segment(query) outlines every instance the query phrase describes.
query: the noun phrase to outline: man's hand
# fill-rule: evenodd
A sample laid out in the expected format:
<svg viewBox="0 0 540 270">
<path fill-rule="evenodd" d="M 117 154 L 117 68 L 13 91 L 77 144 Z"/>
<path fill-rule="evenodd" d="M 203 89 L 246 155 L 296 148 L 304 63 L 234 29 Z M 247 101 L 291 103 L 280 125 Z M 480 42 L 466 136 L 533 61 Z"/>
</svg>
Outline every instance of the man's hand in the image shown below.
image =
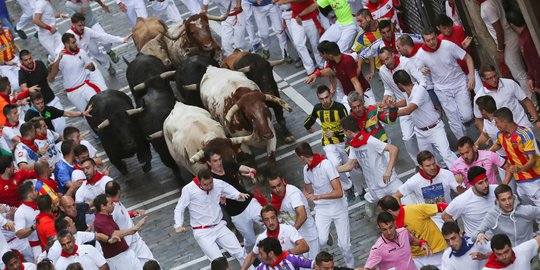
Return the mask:
<svg viewBox="0 0 540 270">
<path fill-rule="evenodd" d="M 480 260 L 478 261 L 484 260 L 488 258 L 489 257 L 484 254 L 480 252 L 472 252 L 469 254 L 472 260 Z"/>
<path fill-rule="evenodd" d="M 39 149 L 38 153 L 39 151 L 39 154 L 44 155 L 46 155 L 47 151 L 49 147 L 48 143 L 47 145 L 46 145 L 40 149 Z"/>
<path fill-rule="evenodd" d="M 51 29 L 49 31 L 53 34 L 57 32 L 57 31 L 56 27 L 52 26 L 51 25 Z"/>
<path fill-rule="evenodd" d="M 334 137 L 334 133 L 329 131 L 328 131 L 324 133 L 324 135 L 326 138 L 330 138 Z"/>
<path fill-rule="evenodd" d="M 9 220 L 8 220 L 6 224 L 2 227 L 6 230 L 11 231 L 15 231 L 15 226 L 13 221 Z"/>
<path fill-rule="evenodd" d="M 476 238 L 476 243 L 487 243 L 489 241 L 487 235 L 483 233 L 479 233 Z"/>
<path fill-rule="evenodd" d="M 521 171 L 521 169 L 515 165 L 511 165 L 508 170 L 509 172 L 513 173 L 517 173 Z"/>
<path fill-rule="evenodd" d="M 383 180 L 385 184 L 388 184 L 390 181 L 392 173 L 392 171 L 387 169 L 383 175 Z"/>
<path fill-rule="evenodd" d="M 82 184 L 84 180 L 80 179 L 72 182 L 74 184 L 72 184 L 75 189 L 78 189 Z"/>
<path fill-rule="evenodd" d="M 145 214 L 145 210 L 139 209 L 135 210 L 133 212 L 134 217 L 136 217 L 141 216 Z"/>
<path fill-rule="evenodd" d="M 110 166 L 105 166 L 102 170 L 102 174 L 108 176 L 110 173 Z"/>
<path fill-rule="evenodd" d="M 463 183 L 464 179 L 462 175 L 458 173 L 459 174 L 454 174 L 454 176 L 456 180 L 457 183 L 461 185 Z"/>
<path fill-rule="evenodd" d="M 295 19 L 298 25 L 302 25 L 302 18 L 301 20 L 300 16 L 297 16 Z"/>
<path fill-rule="evenodd" d="M 315 133 L 317 131 L 313 128 L 311 128 L 307 130 L 309 131 L 307 132 L 311 133 Z"/>
<path fill-rule="evenodd" d="M 41 90 L 42 89 L 38 86 L 40 85 L 35 85 L 33 86 L 28 88 L 30 92 L 37 92 Z"/>
<path fill-rule="evenodd" d="M 504 51 L 501 51 L 497 50 L 496 57 L 497 62 L 500 63 L 505 63 L 504 56 Z"/>
<path fill-rule="evenodd" d="M 130 38 L 131 38 L 132 35 L 131 34 L 129 35 L 125 37 L 124 36 L 123 43 L 128 43 Z"/>
<path fill-rule="evenodd" d="M 467 86 L 469 91 L 473 91 L 475 88 L 475 82 L 474 73 L 475 72 L 471 71 L 471 75 L 468 81 Z"/>
<path fill-rule="evenodd" d="M 241 193 L 238 195 L 238 199 L 241 200 L 247 200 L 250 196 L 250 195 L 245 193 Z"/>
<path fill-rule="evenodd" d="M 534 80 L 530 79 L 529 79 L 527 84 L 528 86 L 529 91 L 534 92 L 535 92 L 535 85 Z"/>
<path fill-rule="evenodd" d="M 319 199 L 315 196 L 317 195 L 312 194 L 308 194 L 304 193 L 306 197 L 307 200 L 311 202 L 314 202 L 315 201 Z"/>
<path fill-rule="evenodd" d="M 423 73 L 422 74 L 426 75 L 430 73 L 430 69 L 427 67 L 423 67 L 419 70 Z"/>
<path fill-rule="evenodd" d="M 386 94 L 383 98 L 382 102 L 385 106 L 390 107 L 387 105 L 394 103 L 395 101 L 394 97 L 387 95 Z"/>
<path fill-rule="evenodd" d="M 119 8 L 121 12 L 125 13 L 127 12 L 127 8 L 125 4 L 123 3 L 118 3 L 118 8 Z"/>
<path fill-rule="evenodd" d="M 91 71 L 95 70 L 95 68 L 93 64 L 94 63 L 87 63 L 89 64 L 85 65 L 85 69 L 87 69 Z"/>
<path fill-rule="evenodd" d="M 370 81 L 374 78 L 375 74 L 374 72 L 370 72 L 366 77 L 366 80 L 369 81 Z"/>
<path fill-rule="evenodd" d="M 463 49 L 467 49 L 470 45 L 473 39 L 473 37 L 469 36 L 468 36 L 462 41 L 461 45 Z"/>
<path fill-rule="evenodd" d="M 304 83 L 310 84 L 314 82 L 315 80 L 316 82 L 317 76 L 316 74 L 312 74 L 308 76 L 304 81 Z"/>
<path fill-rule="evenodd" d="M 82 111 L 82 116 L 87 117 L 91 117 L 93 116 L 89 113 L 92 111 L 93 107 L 93 105 L 91 104 L 83 113 Z"/>
<path fill-rule="evenodd" d="M 422 248 L 420 249 L 426 251 L 427 255 L 430 256 L 434 253 L 433 252 L 431 248 L 429 246 L 427 242 L 424 242 L 420 248 Z"/>
<path fill-rule="evenodd" d="M 111 238 L 107 241 L 109 244 L 113 244 L 121 241 L 121 238 L 119 236 L 115 235 L 111 235 Z"/>
<path fill-rule="evenodd" d="M 142 227 L 144 224 L 147 217 L 146 215 L 145 217 L 144 217 L 138 222 L 137 223 L 134 228 L 136 231 L 140 231 L 142 228 Z"/>
<path fill-rule="evenodd" d="M 183 233 L 187 230 L 186 229 L 185 227 L 179 227 L 174 230 L 178 233 Z"/>
</svg>

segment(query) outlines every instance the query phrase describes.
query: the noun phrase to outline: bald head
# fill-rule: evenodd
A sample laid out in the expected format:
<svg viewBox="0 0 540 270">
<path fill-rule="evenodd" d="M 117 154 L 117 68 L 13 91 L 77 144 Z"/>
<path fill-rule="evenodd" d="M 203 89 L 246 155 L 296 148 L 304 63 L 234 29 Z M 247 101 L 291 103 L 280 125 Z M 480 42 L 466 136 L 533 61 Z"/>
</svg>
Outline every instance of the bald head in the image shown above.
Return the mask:
<svg viewBox="0 0 540 270">
<path fill-rule="evenodd" d="M 48 162 L 44 161 L 39 161 L 34 163 L 34 169 L 36 173 L 38 176 L 39 177 L 43 179 L 47 179 L 51 177 L 50 168 Z"/>
<path fill-rule="evenodd" d="M 72 197 L 70 196 L 62 196 L 60 199 L 60 205 L 59 203 L 60 210 L 66 214 L 68 216 L 74 219 L 76 218 L 77 214 L 77 210 L 76 205 Z"/>
</svg>

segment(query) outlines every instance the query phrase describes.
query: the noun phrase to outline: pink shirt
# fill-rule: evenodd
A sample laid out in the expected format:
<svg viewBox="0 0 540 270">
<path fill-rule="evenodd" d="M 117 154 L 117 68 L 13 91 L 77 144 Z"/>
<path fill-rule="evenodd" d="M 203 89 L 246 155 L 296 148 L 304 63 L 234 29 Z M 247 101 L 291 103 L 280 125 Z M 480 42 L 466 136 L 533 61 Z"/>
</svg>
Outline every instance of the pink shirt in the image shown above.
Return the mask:
<svg viewBox="0 0 540 270">
<path fill-rule="evenodd" d="M 375 269 L 377 267 L 381 270 L 386 270 L 395 268 L 397 270 L 416 270 L 418 269 L 413 261 L 411 251 L 410 240 L 412 236 L 406 228 L 396 229 L 397 238 L 393 241 L 386 239 L 382 234 L 372 247 L 368 258 L 364 267 L 365 268 Z"/>
<path fill-rule="evenodd" d="M 506 163 L 506 159 L 500 156 L 496 153 L 491 151 L 485 150 L 478 150 L 477 152 L 478 154 L 477 159 L 470 164 L 465 163 L 462 156 L 455 160 L 450 169 L 451 172 L 455 174 L 459 174 L 463 177 L 466 188 L 470 187 L 467 176 L 468 169 L 473 166 L 477 166 L 485 168 L 489 184 L 499 185 L 495 175 L 495 166 L 502 167 Z"/>
</svg>

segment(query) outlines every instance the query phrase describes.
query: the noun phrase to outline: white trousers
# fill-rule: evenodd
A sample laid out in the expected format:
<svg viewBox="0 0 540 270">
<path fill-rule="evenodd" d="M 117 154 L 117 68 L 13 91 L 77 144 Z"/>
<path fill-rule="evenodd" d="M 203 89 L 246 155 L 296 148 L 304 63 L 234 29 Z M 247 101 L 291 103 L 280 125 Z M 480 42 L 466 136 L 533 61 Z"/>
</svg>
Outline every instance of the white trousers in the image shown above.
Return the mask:
<svg viewBox="0 0 540 270">
<path fill-rule="evenodd" d="M 419 150 L 422 151 L 427 150 L 434 154 L 433 145 L 439 153 L 446 164 L 446 167 L 450 167 L 457 158 L 456 154 L 450 149 L 449 144 L 446 133 L 444 128 L 444 124 L 440 119 L 439 122 L 434 128 L 424 131 L 423 131 L 416 127 L 415 132 L 417 137 Z"/>
<path fill-rule="evenodd" d="M 87 105 L 92 96 L 96 95 L 96 91 L 91 87 L 86 84 L 84 84 L 84 85 L 77 89 L 73 91 L 69 92 L 67 92 L 67 96 L 70 102 L 75 106 L 77 110 L 82 112 L 85 111 Z"/>
<path fill-rule="evenodd" d="M 413 161 L 416 166 L 417 164 L 417 156 L 419 152 L 419 149 L 417 140 L 416 135 L 414 131 L 414 124 L 410 116 L 403 116 L 399 118 L 401 131 L 402 131 L 402 139 L 404 143 L 406 150 L 410 157 Z"/>
<path fill-rule="evenodd" d="M 58 134 L 62 134 L 64 129 L 65 129 L 66 124 L 66 120 L 65 117 L 58 117 L 60 118 L 53 119 L 52 122 L 55 130 Z M 56 97 L 46 105 L 54 107 L 60 110 L 64 110 L 64 108 L 60 101 L 61 100 L 57 97 Z"/>
<path fill-rule="evenodd" d="M 463 123 L 464 123 L 473 119 L 473 115 L 470 94 L 465 83 L 458 85 L 453 89 L 448 89 L 442 90 L 435 88 L 435 92 L 448 119 L 448 123 L 452 132 L 453 132 L 457 139 L 464 137 L 466 133 L 466 129 Z"/>
<path fill-rule="evenodd" d="M 365 198 L 368 203 L 375 204 L 381 199 L 385 196 L 391 196 L 398 191 L 399 188 L 403 183 L 398 179 L 391 182 L 383 188 L 379 187 L 376 183 L 373 183 L 379 179 L 368 178 L 365 174 L 366 181 L 368 185 L 368 191 Z"/>
<path fill-rule="evenodd" d="M 134 26 L 138 17 L 147 18 L 148 16 L 145 3 L 143 0 L 132 0 L 132 5 L 128 6 L 126 6 L 127 8 L 126 16 L 127 16 L 132 26 Z"/>
<path fill-rule="evenodd" d="M 19 82 L 19 71 L 21 63 L 20 62 L 19 58 L 16 54 L 13 59 L 9 62 L 13 62 L 18 64 L 14 66 L 4 65 L 0 65 L 0 75 L 4 77 L 7 77 L 10 83 L 12 91 L 16 91 L 17 93 L 20 89 Z"/>
<path fill-rule="evenodd" d="M 281 52 L 281 56 L 284 57 L 287 50 L 287 39 L 286 34 L 284 30 L 283 20 L 281 15 L 281 11 L 277 5 L 273 4 L 269 4 L 265 6 L 253 6 L 253 11 L 258 30 L 262 41 L 262 46 L 264 50 L 269 50 L 270 46 L 270 29 L 268 23 L 268 17 L 272 23 L 272 27 L 278 39 Z"/>
<path fill-rule="evenodd" d="M 345 143 L 337 143 L 335 144 L 329 144 L 323 147 L 324 152 L 325 150 L 326 158 L 333 164 L 334 168 L 343 164 L 348 160 L 348 156 L 345 150 Z M 352 184 L 351 180 L 347 177 L 346 173 L 340 173 L 340 179 L 343 190 L 347 190 L 351 188 Z"/>
<path fill-rule="evenodd" d="M 256 199 L 252 199 L 249 204 L 247 208 L 240 214 L 235 216 L 231 216 L 231 219 L 236 228 L 242 235 L 244 239 L 244 248 L 247 254 L 252 250 L 255 245 L 257 235 L 255 233 L 254 228 L 254 224 L 262 225 L 260 213 L 262 207 Z"/>
<path fill-rule="evenodd" d="M 241 5 L 243 10 L 245 21 L 246 27 L 246 31 L 248 35 L 248 37 L 252 46 L 254 46 L 257 44 L 261 43 L 261 39 L 260 38 L 257 34 L 257 29 L 254 16 L 253 15 L 253 5 L 246 0 L 242 0 L 242 1 Z"/>
<path fill-rule="evenodd" d="M 342 53 L 347 52 L 351 48 L 353 40 L 357 32 L 355 23 L 350 24 L 346 25 L 340 25 L 339 23 L 335 23 L 329 27 L 320 38 L 320 42 L 325 40 L 332 41 L 337 43 Z"/>
<path fill-rule="evenodd" d="M 16 25 L 16 29 L 19 30 L 23 30 L 23 29 L 34 25 L 33 21 L 34 13 L 34 7 L 33 0 L 17 0 L 18 3 L 22 10 L 22 13 Z"/>
<path fill-rule="evenodd" d="M 315 206 L 315 222 L 318 232 L 320 246 L 326 245 L 327 242 L 331 224 L 334 223 L 338 238 L 338 245 L 345 259 L 346 265 L 351 268 L 354 267 L 354 259 L 351 248 L 350 237 L 350 226 L 347 208 L 341 209 L 333 209 L 333 207 L 328 207 L 317 205 L 319 206 Z"/>
<path fill-rule="evenodd" d="M 132 250 L 135 255 L 138 259 L 140 264 L 143 265 L 148 261 L 150 260 L 154 260 L 154 257 L 151 251 L 147 245 L 142 239 L 141 237 L 138 237 L 138 239 L 129 245 L 129 249 Z"/>
<path fill-rule="evenodd" d="M 528 90 L 528 76 L 524 62 L 520 51 L 520 47 L 519 40 L 512 40 L 511 42 L 505 43 L 504 60 L 513 77 L 519 84 L 521 88 L 527 97 L 532 98 L 532 92 Z"/>
<path fill-rule="evenodd" d="M 103 91 L 103 90 L 107 90 L 108 88 L 106 84 L 105 80 L 100 70 L 98 69 L 96 63 L 93 64 L 97 67 L 94 71 L 90 72 L 89 78 L 88 78 L 91 82 L 95 84 Z"/>
<path fill-rule="evenodd" d="M 290 31 L 293 43 L 302 61 L 305 70 L 308 75 L 314 72 L 316 67 L 320 68 L 324 67 L 324 61 L 320 55 L 317 49 L 317 44 L 318 46 L 320 36 L 317 27 L 312 19 L 302 21 L 302 25 L 299 25 L 296 21 L 291 19 L 290 26 Z M 315 63 L 314 63 L 306 45 L 308 41 L 312 51 L 315 59 Z"/>
<path fill-rule="evenodd" d="M 442 256 L 443 256 L 444 251 L 440 251 L 442 252 L 435 253 L 430 256 L 431 255 L 426 255 L 417 257 L 413 257 L 413 260 L 415 264 L 418 268 L 422 268 L 423 266 L 430 265 L 436 266 L 437 268 L 441 269 Z"/>
<path fill-rule="evenodd" d="M 537 181 L 521 183 L 517 182 L 517 193 L 523 205 L 531 205 L 540 206 L 540 180 L 535 180 Z"/>
<path fill-rule="evenodd" d="M 49 31 L 40 31 L 38 34 L 38 39 L 40 43 L 45 49 L 52 58 L 52 59 L 56 59 L 57 58 L 57 54 L 56 49 L 62 46 L 61 37 L 60 33 L 58 31 L 53 34 Z"/>
<path fill-rule="evenodd" d="M 103 46 L 104 51 L 110 51 L 112 47 L 111 43 L 104 44 L 100 43 L 99 44 L 95 43 L 93 44 L 89 44 L 88 48 L 88 52 L 90 56 L 96 60 L 99 64 L 106 68 L 107 68 L 111 65 L 109 56 L 104 53 L 100 48 L 100 45 Z M 105 31 L 99 23 L 97 23 L 91 28 L 94 30 L 101 33 L 106 33 Z"/>
<path fill-rule="evenodd" d="M 167 23 L 173 23 L 178 22 L 182 20 L 182 18 L 181 14 L 175 4 L 173 0 L 167 0 L 163 2 L 153 1 L 151 5 L 152 8 L 156 17 Z"/>
<path fill-rule="evenodd" d="M 223 256 L 220 250 L 220 246 L 226 250 L 230 255 L 238 260 L 241 266 L 243 264 L 245 259 L 246 253 L 240 244 L 234 233 L 227 228 L 223 219 L 217 226 L 206 229 L 193 230 L 194 237 L 203 252 L 208 258 L 210 261 Z"/>
<path fill-rule="evenodd" d="M 248 45 L 245 39 L 246 26 L 245 19 L 243 12 L 235 16 L 229 16 L 226 20 L 221 23 L 221 37 L 223 49 L 225 53 L 225 56 L 232 54 L 235 49 L 246 50 L 248 49 Z"/>
<path fill-rule="evenodd" d="M 200 13 L 202 10 L 203 1 L 201 0 L 182 0 L 182 2 L 187 8 L 190 11 L 191 15 L 195 15 Z"/>
<path fill-rule="evenodd" d="M 127 250 L 113 257 L 107 259 L 107 263 L 108 265 L 110 270 L 115 270 L 134 269 L 134 270 L 138 269 L 142 269 L 142 265 L 140 265 L 140 263 L 135 254 L 131 249 L 127 249 Z"/>
</svg>

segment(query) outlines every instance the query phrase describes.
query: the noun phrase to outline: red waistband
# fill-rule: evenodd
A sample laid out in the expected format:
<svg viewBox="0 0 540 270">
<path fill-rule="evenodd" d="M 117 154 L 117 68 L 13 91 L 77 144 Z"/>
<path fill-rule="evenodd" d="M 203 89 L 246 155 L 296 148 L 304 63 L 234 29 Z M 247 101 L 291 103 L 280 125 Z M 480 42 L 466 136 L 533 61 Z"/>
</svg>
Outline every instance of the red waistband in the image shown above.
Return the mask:
<svg viewBox="0 0 540 270">
<path fill-rule="evenodd" d="M 229 13 L 228 17 L 236 16 L 237 15 L 243 12 L 243 9 L 240 7 L 239 9 L 230 13 Z"/>
<path fill-rule="evenodd" d="M 41 241 L 29 241 L 30 246 L 33 247 L 39 246 L 41 245 L 40 242 Z"/>
<path fill-rule="evenodd" d="M 66 89 L 66 92 L 72 92 L 80 88 L 84 85 L 86 84 L 91 87 L 98 93 L 100 92 L 100 88 L 96 85 L 88 80 L 86 80 L 81 84 L 72 88 L 70 88 Z"/>
<path fill-rule="evenodd" d="M 193 230 L 204 229 L 206 229 L 214 227 L 218 225 L 219 224 L 214 224 L 212 225 L 198 226 L 192 227 Z"/>
</svg>

